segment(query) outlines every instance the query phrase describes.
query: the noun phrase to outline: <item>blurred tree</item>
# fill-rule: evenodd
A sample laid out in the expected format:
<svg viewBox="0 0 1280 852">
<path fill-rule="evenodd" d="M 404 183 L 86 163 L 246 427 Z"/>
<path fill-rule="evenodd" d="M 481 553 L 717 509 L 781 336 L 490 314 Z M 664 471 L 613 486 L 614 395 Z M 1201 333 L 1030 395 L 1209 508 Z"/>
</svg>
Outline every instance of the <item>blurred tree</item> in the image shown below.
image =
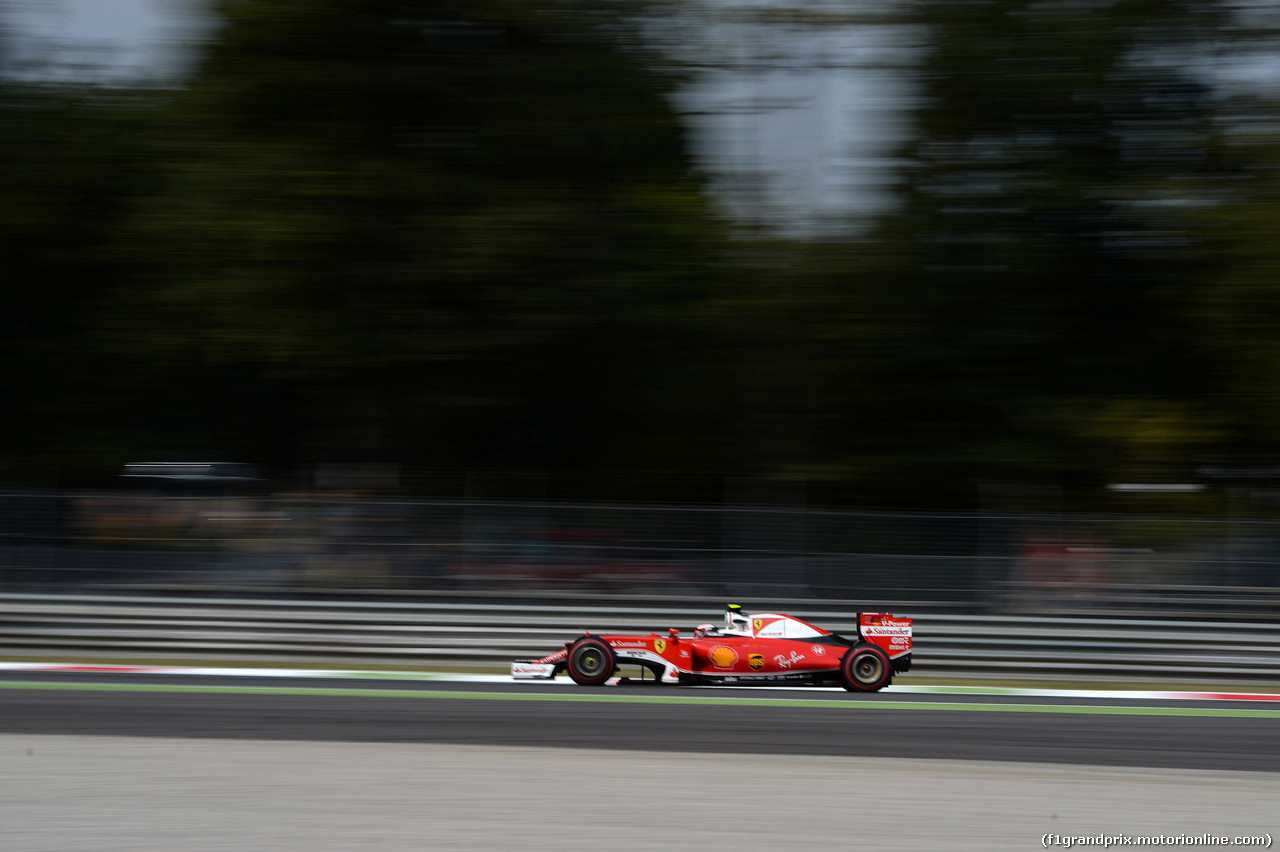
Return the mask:
<svg viewBox="0 0 1280 852">
<path fill-rule="evenodd" d="M 126 259 L 143 286 L 116 301 L 107 326 L 137 363 L 120 387 L 138 405 L 120 440 L 139 435 L 137 450 L 207 451 L 288 464 L 324 459 L 387 458 L 420 465 L 587 471 L 659 465 L 679 468 L 689 453 L 706 455 L 712 430 L 701 341 L 689 323 L 689 308 L 704 299 L 720 237 L 683 150 L 683 132 L 666 99 L 674 83 L 642 48 L 627 4 L 344 0 L 246 0 L 221 5 L 226 24 L 195 79 L 174 97 L 151 153 L 162 175 L 162 190 L 139 200 L 125 229 Z"/>
<path fill-rule="evenodd" d="M 168 92 L 0 84 L 6 170 L 0 189 L 0 393 L 21 416 L 0 420 L 0 463 L 53 466 L 204 456 L 292 466 L 323 460 L 395 459 L 413 467 L 551 472 L 551 493 L 685 499 L 716 497 L 722 476 L 828 483 L 816 501 L 897 490 L 913 503 L 938 503 L 982 480 L 1096 481 L 1125 466 L 1171 467 L 1210 447 L 1273 451 L 1280 429 L 1275 282 L 1276 139 L 1263 131 L 1244 137 L 1210 87 L 1204 46 L 1225 33 L 1216 7 L 1175 0 L 1121 0 L 1104 6 L 1017 0 L 980 3 L 920 0 L 910 22 L 931 33 L 914 138 L 905 149 L 900 209 L 863 240 L 804 241 L 739 234 L 730 242 L 709 209 L 668 98 L 679 81 L 640 39 L 643 4 L 592 2 L 317 0 L 239 0 L 220 7 L 225 24 L 190 84 Z M 1267 105 L 1250 114 L 1260 128 L 1274 116 Z"/>
<path fill-rule="evenodd" d="M 1220 24 L 1216 7 L 1179 0 L 1121 0 L 1103 5 L 1012 0 L 979 3 L 923 0 L 914 9 L 933 40 L 922 74 L 915 135 L 905 152 L 902 210 L 883 221 L 859 270 L 860 289 L 875 281 L 874 294 L 859 296 L 854 351 L 874 361 L 873 370 L 848 377 L 860 383 L 847 432 L 857 444 L 849 465 L 890 481 L 960 485 L 984 480 L 1097 478 L 1146 454 L 1165 462 L 1212 442 L 1215 421 L 1202 410 L 1209 377 L 1203 360 L 1188 342 L 1190 325 L 1180 306 L 1204 259 L 1198 232 L 1166 211 L 1193 203 L 1217 167 L 1213 103 L 1200 53 Z"/>
<path fill-rule="evenodd" d="M 93 333 L 113 290 L 121 284 L 119 270 L 107 262 L 114 223 L 130 193 L 144 191 L 146 180 L 136 142 L 146 117 L 145 100 L 127 92 L 93 89 L 71 90 L 27 83 L 0 76 L 0 160 L 5 164 L 0 176 L 0 365 L 0 395 L 7 413 L 0 420 L 0 478 L 10 484 L 50 486 L 57 482 L 83 424 L 105 416 L 102 386 L 111 380 L 110 360 Z"/>
<path fill-rule="evenodd" d="M 1229 105 L 1224 157 L 1231 167 L 1222 180 L 1204 189 L 1205 203 L 1189 211 L 1206 234 L 1206 253 L 1211 260 L 1204 266 L 1198 287 L 1184 296 L 1184 306 L 1195 327 L 1195 341 L 1202 346 L 1213 367 L 1215 401 L 1224 423 L 1224 453 L 1253 460 L 1280 455 L 1280 225 L 1275 216 L 1280 197 L 1280 134 L 1276 130 L 1280 104 L 1265 95 L 1237 93 Z"/>
</svg>

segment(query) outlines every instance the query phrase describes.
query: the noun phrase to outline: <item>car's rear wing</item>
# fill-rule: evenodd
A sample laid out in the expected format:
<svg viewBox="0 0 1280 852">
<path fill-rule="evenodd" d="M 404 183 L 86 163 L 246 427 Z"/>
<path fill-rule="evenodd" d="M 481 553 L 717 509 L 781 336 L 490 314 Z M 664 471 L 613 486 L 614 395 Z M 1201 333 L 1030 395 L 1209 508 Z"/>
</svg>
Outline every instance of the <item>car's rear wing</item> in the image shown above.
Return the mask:
<svg viewBox="0 0 1280 852">
<path fill-rule="evenodd" d="M 910 655 L 912 650 L 912 618 L 897 618 L 887 613 L 859 613 L 859 633 L 864 640 L 882 648 L 891 660 Z"/>
</svg>

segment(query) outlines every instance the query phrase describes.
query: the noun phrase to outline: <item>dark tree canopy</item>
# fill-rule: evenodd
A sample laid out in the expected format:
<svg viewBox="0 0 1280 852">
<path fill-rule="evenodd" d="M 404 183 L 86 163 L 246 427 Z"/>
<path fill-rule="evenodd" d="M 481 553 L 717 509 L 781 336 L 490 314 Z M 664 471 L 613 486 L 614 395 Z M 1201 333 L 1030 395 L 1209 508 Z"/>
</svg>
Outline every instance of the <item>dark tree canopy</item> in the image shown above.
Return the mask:
<svg viewBox="0 0 1280 852">
<path fill-rule="evenodd" d="M 1178 0 L 1127 0 L 1105 5 L 1002 0 L 980 3 L 927 0 L 917 5 L 918 21 L 931 33 L 913 139 L 906 148 L 901 212 L 886 219 L 871 244 L 863 275 L 883 280 L 864 320 L 877 325 L 874 398 L 863 424 L 887 476 L 966 482 L 1009 479 L 1057 480 L 1107 476 L 1116 466 L 1198 447 L 1212 434 L 1201 406 L 1209 378 L 1178 301 L 1198 270 L 1200 232 L 1167 212 L 1193 202 L 1217 170 L 1211 92 L 1190 64 L 1200 41 L 1213 33 L 1214 11 Z M 1155 437 L 1157 423 L 1173 430 Z"/>
<path fill-rule="evenodd" d="M 172 452 L 215 451 L 285 464 L 327 459 L 379 458 L 420 465 L 549 469 L 611 464 L 674 422 L 670 410 L 682 397 L 697 417 L 697 394 L 677 376 L 693 339 L 684 325 L 689 308 L 705 298 L 717 233 L 685 155 L 683 132 L 666 99 L 675 81 L 656 70 L 619 4 L 468 2 L 403 3 L 372 0 L 254 0 L 223 5 L 227 24 L 195 79 L 169 103 L 152 152 L 161 176 L 161 190 L 138 200 L 122 229 L 127 263 L 140 286 L 123 294 L 108 324 L 145 376 L 130 433 L 172 445 Z"/>
<path fill-rule="evenodd" d="M 1119 0 L 1113 3 L 919 0 L 907 17 L 928 35 L 911 138 L 903 142 L 898 208 L 863 236 L 839 241 L 732 234 L 710 211 L 671 97 L 681 81 L 641 38 L 646 3 L 331 0 L 234 0 L 193 78 L 172 91 L 36 85 L 1 79 L 0 304 L 1 484 L 85 483 L 130 461 L 200 459 L 254 462 L 279 473 L 330 461 L 393 461 L 412 471 L 496 471 L 545 477 L 551 496 L 700 500 L 723 495 L 726 480 L 766 481 L 828 501 L 970 502 L 985 481 L 1096 485 L 1133 472 L 1177 477 L 1204 457 L 1265 457 L 1280 453 L 1280 344 L 1275 103 L 1224 98 L 1204 59 L 1240 35 L 1222 7 L 1179 0 Z"/>
</svg>

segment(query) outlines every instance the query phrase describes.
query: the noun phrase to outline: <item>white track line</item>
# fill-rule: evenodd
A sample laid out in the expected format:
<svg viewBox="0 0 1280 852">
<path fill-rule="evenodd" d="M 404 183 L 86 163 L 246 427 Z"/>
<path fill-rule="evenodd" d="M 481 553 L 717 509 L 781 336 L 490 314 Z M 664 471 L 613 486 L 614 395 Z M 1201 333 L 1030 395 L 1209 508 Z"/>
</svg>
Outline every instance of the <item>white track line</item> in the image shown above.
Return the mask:
<svg viewBox="0 0 1280 852">
<path fill-rule="evenodd" d="M 228 677 L 377 679 L 469 683 L 510 683 L 571 684 L 568 680 L 516 681 L 508 675 L 396 671 L 339 670 L 304 669 L 105 665 L 89 663 L 44 663 L 0 662 L 0 671 L 134 674 Z M 992 696 L 1020 696 L 1070 698 L 1104 698 L 1134 700 L 1189 700 L 1280 701 L 1280 694 L 1236 692 L 1113 690 L 1095 689 L 1037 689 L 1013 687 L 971 686 L 891 685 L 882 692 L 900 695 L 923 694 Z M 731 689 L 767 690 L 844 691 L 838 687 L 827 688 L 771 686 L 767 687 L 734 686 L 730 687 L 710 687 L 718 690 Z"/>
</svg>

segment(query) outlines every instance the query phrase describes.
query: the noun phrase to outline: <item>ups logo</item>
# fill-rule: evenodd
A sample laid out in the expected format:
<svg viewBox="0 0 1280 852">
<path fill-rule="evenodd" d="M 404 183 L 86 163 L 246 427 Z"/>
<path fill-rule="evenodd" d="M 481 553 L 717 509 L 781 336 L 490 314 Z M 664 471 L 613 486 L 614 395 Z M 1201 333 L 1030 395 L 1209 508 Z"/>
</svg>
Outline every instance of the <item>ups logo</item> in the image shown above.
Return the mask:
<svg viewBox="0 0 1280 852">
<path fill-rule="evenodd" d="M 761 654 L 749 654 L 749 665 L 752 670 L 757 671 L 764 667 L 764 656 Z"/>
</svg>

